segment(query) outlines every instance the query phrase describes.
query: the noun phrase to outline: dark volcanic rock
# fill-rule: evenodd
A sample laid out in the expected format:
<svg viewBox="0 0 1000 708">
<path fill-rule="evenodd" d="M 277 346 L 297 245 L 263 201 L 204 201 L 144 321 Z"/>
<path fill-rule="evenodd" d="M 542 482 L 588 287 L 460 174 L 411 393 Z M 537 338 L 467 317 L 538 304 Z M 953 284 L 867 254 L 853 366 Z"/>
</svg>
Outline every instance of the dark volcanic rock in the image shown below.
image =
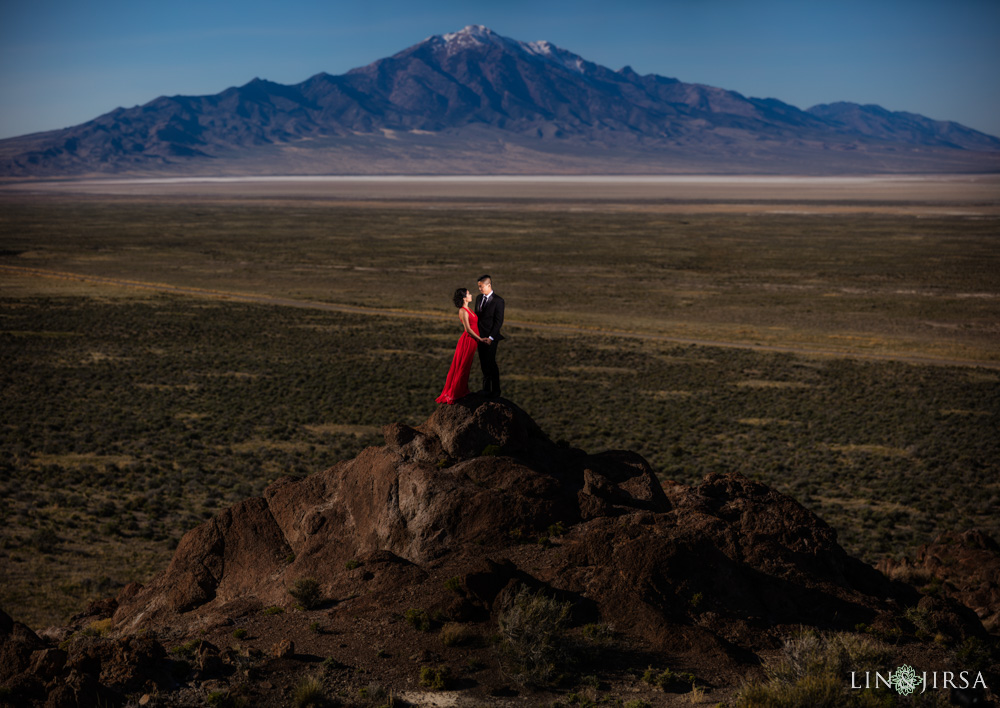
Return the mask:
<svg viewBox="0 0 1000 708">
<path fill-rule="evenodd" d="M 0 609 L 0 682 L 4 682 L 24 671 L 31 665 L 33 652 L 44 649 L 46 645 L 29 627 L 15 621 Z"/>
<path fill-rule="evenodd" d="M 583 487 L 584 463 L 588 458 L 580 453 L 564 453 L 551 443 L 524 412 L 512 404 L 477 401 L 472 396 L 463 404 L 440 408 L 419 430 L 397 425 L 386 428 L 387 446 L 367 449 L 356 458 L 304 479 L 283 478 L 265 489 L 264 497 L 243 502 L 184 536 L 168 569 L 120 607 L 114 618 L 118 626 L 142 627 L 197 608 L 209 609 L 250 594 L 269 604 L 287 600 L 286 589 L 299 577 L 310 576 L 319 579 L 327 596 L 336 597 L 340 571 L 347 561 L 383 551 L 418 565 L 464 548 L 496 548 L 511 544 L 513 537 L 543 533 L 551 523 L 571 524 L 581 517 L 575 497 Z M 665 496 L 652 496 L 659 483 L 648 466 L 604 456 L 594 462 L 626 487 L 616 495 L 621 499 L 633 499 L 627 488 L 650 497 L 644 504 L 665 504 Z"/>
<path fill-rule="evenodd" d="M 121 696 L 148 686 L 167 686 L 172 684 L 165 650 L 157 640 L 150 636 L 127 636 L 114 639 L 83 637 L 68 642 L 68 649 L 51 647 L 29 629 L 0 611 L 0 681 L 13 705 L 41 705 L 73 708 L 101 705 L 121 705 Z"/>
<path fill-rule="evenodd" d="M 353 595 L 359 575 L 383 588 L 422 582 L 423 567 L 468 557 L 464 580 L 471 603 L 491 612 L 496 595 L 515 580 L 530 585 L 533 577 L 503 558 L 524 543 L 562 531 L 563 563 L 548 570 L 548 585 L 590 600 L 605 620 L 629 628 L 653 642 L 663 641 L 672 625 L 706 623 L 706 631 L 738 644 L 767 645 L 766 635 L 792 625 L 850 628 L 885 611 L 891 587 L 880 573 L 843 552 L 831 527 L 788 497 L 739 475 L 710 475 L 699 487 L 661 486 L 649 465 L 637 454 L 618 451 L 592 455 L 554 445 L 524 411 L 506 401 L 488 401 L 472 396 L 455 406 L 441 406 L 418 428 L 394 424 L 385 429 L 386 445 L 303 479 L 284 478 L 269 486 L 262 498 L 244 501 L 185 535 L 168 569 L 120 606 L 113 619 L 119 630 L 203 622 L 238 598 L 254 597 L 263 605 L 288 603 L 287 589 L 300 577 L 315 577 L 330 600 Z M 363 569 L 344 570 L 349 560 L 363 563 Z"/>
<path fill-rule="evenodd" d="M 1000 633 L 1000 546 L 992 537 L 977 528 L 962 532 L 949 531 L 942 534 L 931 543 L 920 546 L 914 560 L 906 559 L 899 562 L 887 560 L 879 564 L 879 568 L 892 577 L 899 577 L 907 581 L 938 588 L 946 595 L 974 611 L 987 629 L 994 634 Z"/>
<path fill-rule="evenodd" d="M 309 477 L 277 479 L 260 497 L 241 501 L 185 535 L 168 567 L 145 586 L 127 586 L 115 600 L 96 603 L 76 619 L 79 624 L 114 613 L 108 637 L 73 636 L 58 649 L 0 612 L 0 683 L 25 705 L 116 705 L 125 696 L 173 687 L 180 676 L 206 691 L 246 680 L 253 701 L 276 706 L 298 666 L 389 672 L 401 686 L 412 680 L 413 662 L 438 665 L 446 622 L 454 642 L 480 640 L 525 588 L 571 604 L 573 625 L 596 623 L 615 628 L 625 660 L 645 666 L 670 656 L 671 667 L 695 666 L 723 685 L 734 685 L 767 652 L 804 627 L 852 631 L 858 624 L 901 633 L 903 606 L 916 606 L 937 633 L 956 645 L 970 635 L 986 636 L 973 613 L 952 599 L 924 597 L 845 553 L 830 526 L 789 497 L 738 474 L 707 476 L 700 485 L 660 484 L 646 460 L 634 453 L 615 450 L 594 455 L 553 443 L 522 409 L 507 401 L 470 396 L 454 406 L 440 406 L 422 426 L 387 425 L 384 444 Z M 319 583 L 319 607 L 297 610 L 288 589 L 306 577 Z M 959 537 L 969 564 L 996 557 L 996 548 L 987 538 Z M 158 637 L 187 653 L 188 659 L 170 660 Z M 933 565 L 948 551 L 925 550 L 922 563 Z M 495 691 L 505 687 L 484 674 L 475 679 Z M 472 631 L 464 623 L 489 623 Z M 271 605 L 288 612 L 260 612 Z"/>
<path fill-rule="evenodd" d="M 603 617 L 659 646 L 715 646 L 720 652 L 725 644 L 761 649 L 797 625 L 829 629 L 848 629 L 860 622 L 869 622 L 888 609 L 889 583 L 871 567 L 847 555 L 837 543 L 834 531 L 792 499 L 738 475 L 712 475 L 696 488 L 673 486 L 667 490 L 671 511 L 664 513 L 636 512 L 620 516 L 596 518 L 572 530 L 567 539 L 567 566 L 560 571 L 567 584 L 597 602 Z M 699 628 L 678 633 L 677 626 L 695 625 Z"/>
</svg>

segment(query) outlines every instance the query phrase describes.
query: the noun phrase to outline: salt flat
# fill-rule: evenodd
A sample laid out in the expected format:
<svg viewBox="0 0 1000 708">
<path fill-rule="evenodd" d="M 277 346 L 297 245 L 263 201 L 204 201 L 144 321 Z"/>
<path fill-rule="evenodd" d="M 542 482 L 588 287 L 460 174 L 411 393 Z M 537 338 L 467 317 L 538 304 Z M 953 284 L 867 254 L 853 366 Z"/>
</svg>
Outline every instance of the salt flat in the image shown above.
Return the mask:
<svg viewBox="0 0 1000 708">
<path fill-rule="evenodd" d="M 93 179 L 9 183 L 0 186 L 0 194 L 66 194 L 136 197 L 235 199 L 306 199 L 310 200 L 399 202 L 411 205 L 424 201 L 450 202 L 518 200 L 528 207 L 547 202 L 573 202 L 578 209 L 599 202 L 603 210 L 613 203 L 629 209 L 676 211 L 774 211 L 803 204 L 807 213 L 862 211 L 951 213 L 959 215 L 1000 215 L 1000 174 L 979 175 L 908 175 L 813 177 L 809 176 L 760 176 L 680 175 L 658 176 L 517 176 L 513 175 L 397 176 L 272 176 Z"/>
</svg>

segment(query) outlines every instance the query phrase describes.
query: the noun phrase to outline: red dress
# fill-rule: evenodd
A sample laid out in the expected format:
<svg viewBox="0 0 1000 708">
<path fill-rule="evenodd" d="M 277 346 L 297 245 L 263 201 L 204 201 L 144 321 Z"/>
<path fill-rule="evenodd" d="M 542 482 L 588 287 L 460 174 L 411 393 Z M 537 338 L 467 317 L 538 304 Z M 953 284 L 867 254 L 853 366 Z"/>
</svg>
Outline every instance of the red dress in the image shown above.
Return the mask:
<svg viewBox="0 0 1000 708">
<path fill-rule="evenodd" d="M 437 398 L 436 402 L 441 403 L 452 404 L 469 393 L 468 382 L 472 361 L 478 345 L 477 341 L 464 330 L 459 338 L 443 391 Z M 470 330 L 478 332 L 478 316 L 467 308 L 463 308 L 468 313 Z"/>
</svg>

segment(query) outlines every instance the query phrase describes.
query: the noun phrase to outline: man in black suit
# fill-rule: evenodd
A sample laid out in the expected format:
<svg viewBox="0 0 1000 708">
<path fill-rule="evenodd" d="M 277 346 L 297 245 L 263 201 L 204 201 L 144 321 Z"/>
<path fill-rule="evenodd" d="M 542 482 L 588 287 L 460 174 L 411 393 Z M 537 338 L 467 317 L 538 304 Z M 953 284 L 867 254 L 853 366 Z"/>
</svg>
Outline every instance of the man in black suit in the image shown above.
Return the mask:
<svg viewBox="0 0 1000 708">
<path fill-rule="evenodd" d="M 483 376 L 483 394 L 492 398 L 500 397 L 500 384 L 499 371 L 496 359 L 498 342 L 504 338 L 500 332 L 504 316 L 504 300 L 492 290 L 491 276 L 487 274 L 478 279 L 478 287 L 480 294 L 476 300 L 475 310 L 478 317 L 479 336 L 488 340 L 477 345 Z"/>
</svg>

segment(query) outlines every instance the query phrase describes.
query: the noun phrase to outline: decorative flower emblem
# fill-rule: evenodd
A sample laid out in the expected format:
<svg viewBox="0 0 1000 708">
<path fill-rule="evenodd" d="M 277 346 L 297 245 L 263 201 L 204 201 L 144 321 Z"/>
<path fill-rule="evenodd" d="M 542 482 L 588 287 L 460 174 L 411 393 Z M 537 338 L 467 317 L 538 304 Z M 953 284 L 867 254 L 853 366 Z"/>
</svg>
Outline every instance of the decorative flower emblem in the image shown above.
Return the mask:
<svg viewBox="0 0 1000 708">
<path fill-rule="evenodd" d="M 904 695 L 911 695 L 923 681 L 923 677 L 918 677 L 914 669 L 908 665 L 903 665 L 896 670 L 890 677 L 892 684 L 899 694 Z"/>
</svg>

